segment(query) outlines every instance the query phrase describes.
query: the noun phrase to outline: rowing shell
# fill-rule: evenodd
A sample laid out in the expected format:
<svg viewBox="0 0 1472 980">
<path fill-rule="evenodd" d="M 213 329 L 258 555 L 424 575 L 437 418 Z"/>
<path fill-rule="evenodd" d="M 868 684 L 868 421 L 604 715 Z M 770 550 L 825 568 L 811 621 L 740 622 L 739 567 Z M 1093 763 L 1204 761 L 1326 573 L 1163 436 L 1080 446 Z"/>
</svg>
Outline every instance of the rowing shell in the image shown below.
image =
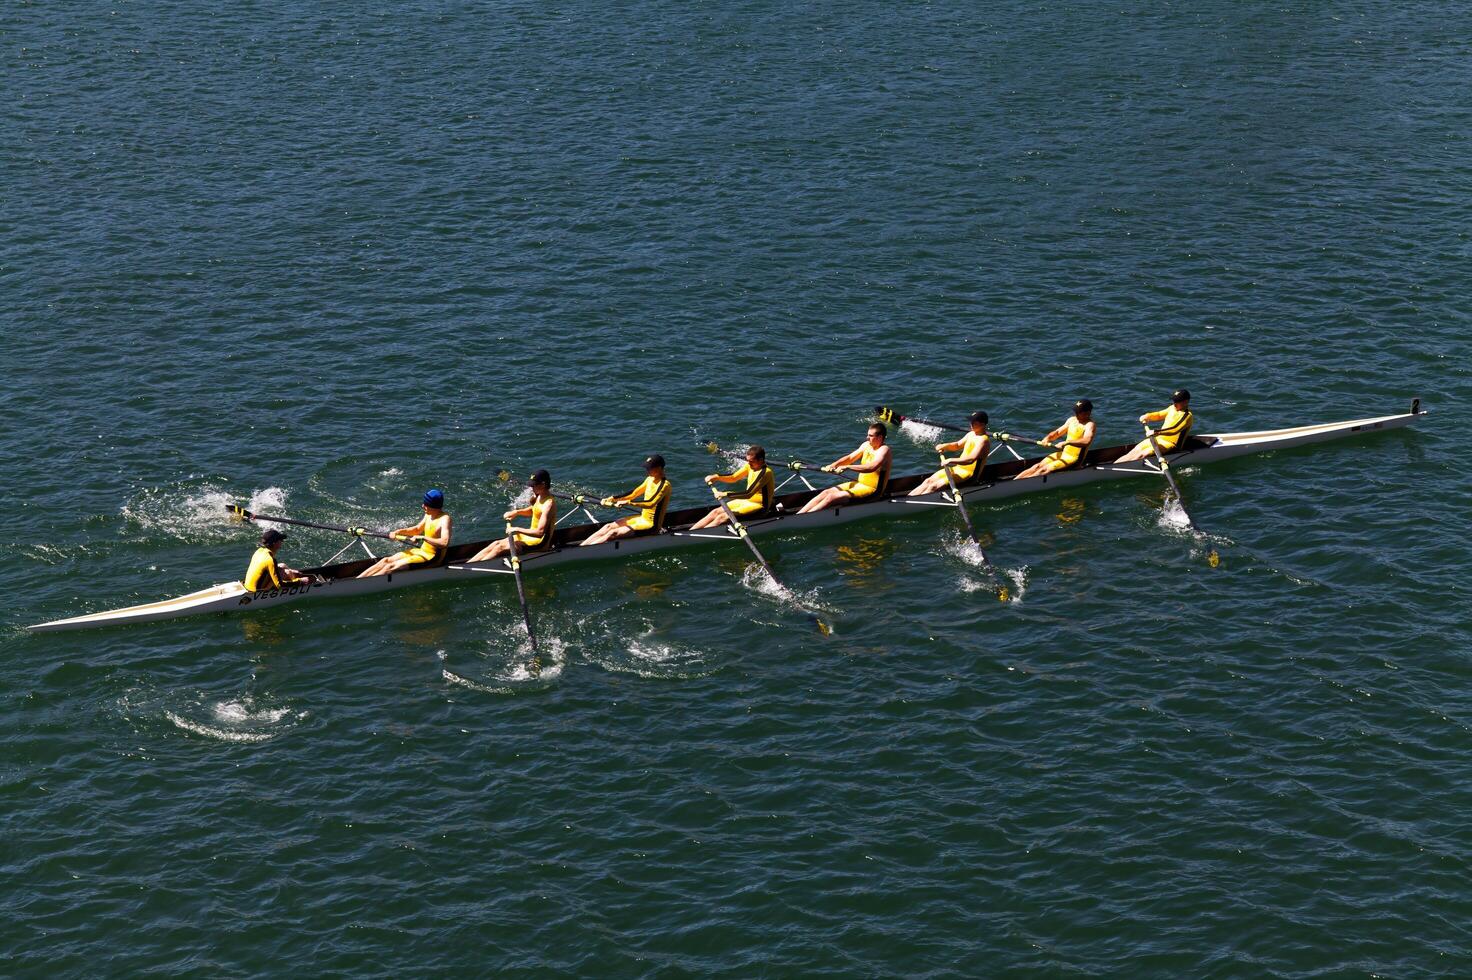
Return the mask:
<svg viewBox="0 0 1472 980">
<path fill-rule="evenodd" d="M 434 582 L 484 580 L 487 575 L 512 575 L 511 569 L 500 559 L 474 564 L 463 563 L 490 542 L 451 546 L 443 565 L 410 569 L 368 579 L 354 578 L 372 563 L 368 558 L 305 570 L 326 581 L 288 584 L 276 589 L 250 592 L 239 582 L 222 584 L 174 598 L 29 626 L 31 632 L 78 630 L 214 613 L 261 609 L 318 598 L 344 598 Z M 1194 437 L 1170 456 L 1172 467 L 1196 466 L 1250 454 L 1278 450 L 1404 427 L 1425 413 L 1414 404 L 1410 413 L 1283 429 Z M 619 539 L 585 548 L 576 545 L 602 525 L 592 523 L 557 529 L 551 549 L 522 556 L 525 573 L 560 565 L 698 545 L 738 545 L 740 540 L 725 531 L 687 531 L 709 508 L 693 508 L 668 513 L 663 533 Z M 909 516 L 933 507 L 954 507 L 947 490 L 913 498 L 903 496 L 926 477 L 922 474 L 891 479 L 888 496 L 850 503 L 807 514 L 796 513 L 817 491 L 779 495 L 773 515 L 744 521 L 751 535 L 806 530 L 868 518 Z M 1083 466 L 1020 481 L 1011 478 L 1037 460 L 1015 460 L 987 465 L 972 482 L 959 488 L 966 502 L 988 501 L 1116 479 L 1147 477 L 1158 480 L 1159 470 L 1143 461 L 1120 465 L 1112 463 L 1130 448 L 1127 444 L 1089 452 Z"/>
</svg>

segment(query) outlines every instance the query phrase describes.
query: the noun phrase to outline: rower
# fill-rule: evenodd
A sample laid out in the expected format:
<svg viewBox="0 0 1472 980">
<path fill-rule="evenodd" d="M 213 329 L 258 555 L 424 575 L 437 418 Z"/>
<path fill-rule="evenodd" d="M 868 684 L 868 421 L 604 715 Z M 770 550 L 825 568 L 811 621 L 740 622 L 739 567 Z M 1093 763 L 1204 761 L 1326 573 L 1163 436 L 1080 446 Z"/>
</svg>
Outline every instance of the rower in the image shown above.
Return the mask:
<svg viewBox="0 0 1472 980">
<path fill-rule="evenodd" d="M 550 548 L 557 518 L 556 500 L 552 495 L 550 473 L 545 469 L 539 469 L 530 477 L 529 484 L 534 498 L 529 506 L 506 511 L 502 516 L 508 521 L 506 528 L 508 536 L 515 536 L 518 555 Z M 491 560 L 509 552 L 509 546 L 505 537 L 493 542 L 468 560 L 474 562 Z M 516 527 L 509 523 L 513 518 L 530 518 L 530 526 L 526 528 Z"/>
<path fill-rule="evenodd" d="M 746 451 L 744 464 L 731 474 L 710 474 L 705 479 L 706 484 L 738 482 L 745 478 L 746 485 L 743 491 L 716 491 L 719 497 L 726 500 L 726 506 L 738 516 L 765 516 L 773 506 L 775 494 L 775 478 L 771 469 L 766 463 L 764 447 L 751 445 Z M 720 526 L 729 522 L 725 511 L 718 506 L 692 525 L 691 530 Z"/>
<path fill-rule="evenodd" d="M 1047 474 L 1079 466 L 1095 436 L 1096 427 L 1092 417 L 1093 403 L 1087 398 L 1076 401 L 1073 413 L 1061 426 L 1044 436 L 1043 441 L 1048 442 L 1061 438 L 1065 440 L 1057 451 L 1017 475 L 1014 479 L 1023 479 Z"/>
<path fill-rule="evenodd" d="M 662 455 L 656 454 L 647 458 L 643 464 L 647 475 L 644 481 L 633 490 L 621 497 L 608 497 L 599 502 L 604 506 L 629 505 L 641 508 L 639 514 L 604 524 L 582 542 L 581 546 L 594 545 L 644 532 L 657 533 L 662 530 L 664 518 L 671 493 L 671 484 L 665 476 L 665 461 Z"/>
<path fill-rule="evenodd" d="M 989 418 L 985 411 L 975 411 L 970 416 L 971 431 L 959 441 L 935 445 L 936 451 L 942 455 L 941 468 L 923 481 L 910 492 L 908 496 L 919 496 L 946 489 L 950 482 L 947 478 L 947 469 L 958 488 L 980 474 L 990 450 L 990 439 L 987 429 Z M 956 452 L 956 457 L 949 459 L 943 458 L 945 452 Z"/>
<path fill-rule="evenodd" d="M 311 581 L 310 577 L 278 563 L 275 557 L 287 536 L 277 529 L 268 529 L 262 533 L 259 546 L 253 556 L 243 583 L 245 590 L 251 592 L 279 589 L 284 581 L 288 583 L 307 582 Z"/>
<path fill-rule="evenodd" d="M 435 562 L 450 545 L 452 519 L 444 510 L 444 493 L 437 489 L 430 489 L 424 494 L 422 505 L 424 516 L 417 524 L 390 532 L 391 536 L 398 539 L 419 540 L 419 545 L 380 559 L 357 578 L 366 578 L 391 573 L 410 567 Z"/>
<path fill-rule="evenodd" d="M 810 513 L 832 506 L 850 503 L 869 497 L 883 494 L 887 486 L 892 459 L 890 448 L 885 444 L 887 430 L 884 424 L 876 422 L 869 426 L 866 441 L 853 451 L 822 467 L 823 472 L 834 473 L 849 471 L 858 474 L 858 478 L 823 490 L 800 509 L 799 513 Z"/>
<path fill-rule="evenodd" d="M 1163 455 L 1179 448 L 1188 436 L 1194 422 L 1194 417 L 1189 407 L 1190 392 L 1183 388 L 1175 391 L 1172 396 L 1172 405 L 1168 408 L 1142 415 L 1138 419 L 1143 424 L 1160 423 L 1160 427 L 1154 430 L 1154 439 Z M 1151 457 L 1154 451 L 1150 438 L 1146 438 L 1114 462 L 1125 463 Z"/>
</svg>

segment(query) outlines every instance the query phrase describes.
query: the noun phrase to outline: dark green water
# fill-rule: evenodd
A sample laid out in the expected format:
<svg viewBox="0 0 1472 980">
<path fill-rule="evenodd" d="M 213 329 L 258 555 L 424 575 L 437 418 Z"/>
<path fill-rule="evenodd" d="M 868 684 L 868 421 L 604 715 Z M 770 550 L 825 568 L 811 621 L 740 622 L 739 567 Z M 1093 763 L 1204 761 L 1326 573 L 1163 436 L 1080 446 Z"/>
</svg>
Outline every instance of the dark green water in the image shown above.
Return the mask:
<svg viewBox="0 0 1472 980">
<path fill-rule="evenodd" d="M 1424 3 L 1119 5 L 786 5 L 326 3 L 9 5 L 1 12 L 0 277 L 4 522 L 15 542 L 0 598 L 0 944 L 7 974 L 424 975 L 1451 975 L 1472 972 L 1472 871 L 1466 449 L 1472 59 L 1466 10 Z M 542 679 L 525 676 L 514 593 L 500 583 L 82 634 L 29 637 L 23 624 L 177 594 L 241 574 L 252 534 L 218 519 L 226 498 L 330 523 L 398 524 L 428 484 L 446 488 L 462 537 L 494 534 L 507 498 L 492 474 L 546 464 L 566 487 L 625 489 L 649 451 L 669 456 L 679 504 L 701 503 L 707 438 L 826 458 L 854 445 L 874 403 L 953 418 L 983 406 L 1003 428 L 1040 435 L 1083 393 L 1094 398 L 1107 444 L 1135 437 L 1134 416 L 1188 384 L 1204 431 L 1255 429 L 1398 412 L 1417 394 L 1434 413 L 1413 430 L 1187 471 L 1184 492 L 1225 558 L 1215 570 L 1163 513 L 1160 486 L 1122 483 L 973 509 L 995 559 L 1020 581 L 1020 602 L 998 605 L 960 547 L 956 516 L 865 524 L 771 542 L 774 565 L 839 624 L 827 641 L 757 587 L 741 550 L 691 551 L 532 576 L 530 597 L 554 655 Z M 321 560 L 342 542 L 308 531 L 288 543 L 287 561 Z M 895 440 L 902 472 L 933 464 L 922 440 Z M 504 694 L 447 683 L 445 668 Z"/>
</svg>

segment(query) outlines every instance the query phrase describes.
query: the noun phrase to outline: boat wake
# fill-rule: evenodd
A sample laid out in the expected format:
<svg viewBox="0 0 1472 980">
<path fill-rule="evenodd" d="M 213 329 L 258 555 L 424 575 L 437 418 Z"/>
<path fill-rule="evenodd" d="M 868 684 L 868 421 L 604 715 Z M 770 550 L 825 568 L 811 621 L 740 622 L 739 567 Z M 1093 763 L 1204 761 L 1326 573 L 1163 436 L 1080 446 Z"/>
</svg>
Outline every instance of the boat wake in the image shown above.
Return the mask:
<svg viewBox="0 0 1472 980">
<path fill-rule="evenodd" d="M 308 715 L 305 711 L 296 712 L 284 707 L 259 707 L 249 695 L 242 698 L 215 702 L 206 706 L 198 705 L 208 717 L 190 717 L 197 712 L 183 713 L 163 708 L 162 715 L 182 731 L 222 741 L 240 743 L 258 743 L 268 741 L 291 729 Z"/>
<path fill-rule="evenodd" d="M 239 502 L 240 497 L 210 483 L 191 490 L 179 488 L 158 488 L 147 490 L 124 505 L 120 512 L 122 517 L 137 523 L 146 529 L 160 531 L 179 540 L 224 539 L 234 536 L 238 527 L 226 514 L 226 505 Z M 282 513 L 286 504 L 287 490 L 277 487 L 252 490 L 246 508 L 257 513 Z"/>
</svg>

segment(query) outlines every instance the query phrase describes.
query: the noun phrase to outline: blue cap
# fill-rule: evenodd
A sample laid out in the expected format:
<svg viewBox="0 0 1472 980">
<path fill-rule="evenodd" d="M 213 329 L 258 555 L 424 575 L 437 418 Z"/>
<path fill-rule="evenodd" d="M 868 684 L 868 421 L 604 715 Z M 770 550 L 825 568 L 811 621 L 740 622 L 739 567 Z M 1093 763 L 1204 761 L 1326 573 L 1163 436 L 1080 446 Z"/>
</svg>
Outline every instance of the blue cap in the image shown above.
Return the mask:
<svg viewBox="0 0 1472 980">
<path fill-rule="evenodd" d="M 436 509 L 443 509 L 444 505 L 444 493 L 438 489 L 430 489 L 424 494 L 423 501 L 424 506 L 430 507 Z"/>
</svg>

